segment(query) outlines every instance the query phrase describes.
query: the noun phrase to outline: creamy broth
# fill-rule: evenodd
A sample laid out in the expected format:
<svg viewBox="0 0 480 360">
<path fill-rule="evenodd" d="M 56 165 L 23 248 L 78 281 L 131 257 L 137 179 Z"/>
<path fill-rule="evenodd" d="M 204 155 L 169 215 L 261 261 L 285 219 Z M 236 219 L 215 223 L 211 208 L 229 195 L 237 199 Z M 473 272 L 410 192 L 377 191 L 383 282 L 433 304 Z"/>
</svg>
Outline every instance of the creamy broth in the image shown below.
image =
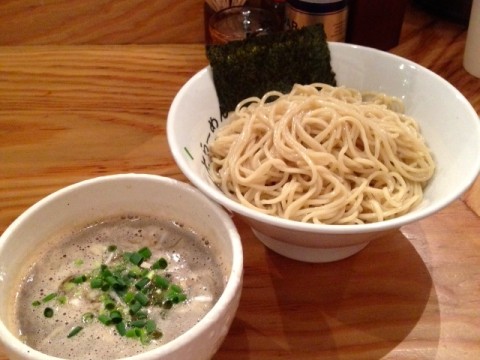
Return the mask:
<svg viewBox="0 0 480 360">
<path fill-rule="evenodd" d="M 174 339 L 197 323 L 214 305 L 223 290 L 226 280 L 221 259 L 215 254 L 208 241 L 192 231 L 174 222 L 143 216 L 121 216 L 101 221 L 62 235 L 48 243 L 44 250 L 38 251 L 31 264 L 20 272 L 21 279 L 15 302 L 14 326 L 20 339 L 35 349 L 53 356 L 70 359 L 114 359 L 128 356 L 152 349 Z M 66 279 L 91 272 L 102 264 L 114 263 L 121 252 L 134 252 L 143 247 L 148 247 L 152 254 L 151 261 L 145 260 L 141 267 L 146 268 L 156 259 L 163 258 L 167 260 L 168 265 L 163 274 L 173 283 L 179 285 L 186 296 L 185 300 L 167 309 L 157 306 L 144 306 L 149 318 L 154 320 L 161 337 L 150 339 L 148 344 L 136 339 L 120 336 L 115 326 L 108 326 L 95 319 L 87 321 L 84 314 L 98 314 L 103 306 L 100 300 L 101 290 L 92 289 L 89 280 L 76 285 L 74 289 L 62 293 Z M 77 326 L 83 327 L 79 333 L 69 338 L 68 334 Z M 47 302 L 41 301 L 51 293 L 57 294 L 56 298 Z M 53 317 L 46 317 L 44 313 L 47 306 L 53 310 Z M 59 293 L 66 295 L 60 299 Z M 117 248 L 113 252 L 112 244 Z"/>
</svg>

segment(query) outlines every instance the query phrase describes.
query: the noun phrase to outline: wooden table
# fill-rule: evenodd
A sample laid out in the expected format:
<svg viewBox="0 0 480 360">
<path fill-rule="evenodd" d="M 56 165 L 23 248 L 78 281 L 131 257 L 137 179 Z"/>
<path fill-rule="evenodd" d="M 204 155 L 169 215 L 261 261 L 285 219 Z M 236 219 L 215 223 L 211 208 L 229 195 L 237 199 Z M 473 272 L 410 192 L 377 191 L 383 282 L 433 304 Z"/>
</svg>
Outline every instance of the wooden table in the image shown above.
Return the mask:
<svg viewBox="0 0 480 360">
<path fill-rule="evenodd" d="M 434 216 L 405 227 L 393 235 L 374 242 L 357 255 L 342 261 L 326 264 L 306 264 L 284 258 L 268 250 L 257 241 L 248 227 L 236 220 L 244 244 L 245 258 L 244 289 L 239 309 L 230 332 L 214 359 L 480 359 L 480 186 L 478 180 L 474 188 L 465 196 Z M 202 44 L 187 45 L 129 46 L 21 46 L 0 48 L 0 232 L 4 230 L 20 213 L 46 195 L 62 187 L 81 180 L 101 175 L 128 172 L 152 173 L 185 180 L 169 153 L 165 131 L 165 121 L 172 98 L 187 79 L 207 64 Z M 464 27 L 436 19 L 415 9 L 408 9 L 400 45 L 391 51 L 413 60 L 433 70 L 451 82 L 480 110 L 480 81 L 463 70 L 462 61 L 466 32 Z M 0 360 L 8 359 L 0 348 Z"/>
</svg>

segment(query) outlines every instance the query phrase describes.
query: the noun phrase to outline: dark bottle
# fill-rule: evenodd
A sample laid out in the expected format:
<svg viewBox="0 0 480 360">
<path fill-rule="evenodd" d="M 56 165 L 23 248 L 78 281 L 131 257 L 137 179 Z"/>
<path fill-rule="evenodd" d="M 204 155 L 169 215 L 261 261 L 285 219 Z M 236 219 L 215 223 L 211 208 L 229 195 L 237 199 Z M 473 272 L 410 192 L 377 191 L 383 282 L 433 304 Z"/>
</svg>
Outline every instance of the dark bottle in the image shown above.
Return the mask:
<svg viewBox="0 0 480 360">
<path fill-rule="evenodd" d="M 261 3 L 262 8 L 272 12 L 275 16 L 277 24 L 275 31 L 281 31 L 285 29 L 285 6 L 286 0 L 262 0 L 262 5 Z"/>
<path fill-rule="evenodd" d="M 344 42 L 346 37 L 348 7 L 347 6 L 347 0 L 286 0 L 285 12 L 286 26 L 289 29 L 295 29 L 319 23 L 323 24 L 328 41 L 333 41 Z"/>
<path fill-rule="evenodd" d="M 349 14 L 347 32 L 347 42 L 372 47 L 383 50 L 388 50 L 397 45 L 399 42 L 405 11 L 409 1 L 407 0 L 349 0 Z"/>
</svg>

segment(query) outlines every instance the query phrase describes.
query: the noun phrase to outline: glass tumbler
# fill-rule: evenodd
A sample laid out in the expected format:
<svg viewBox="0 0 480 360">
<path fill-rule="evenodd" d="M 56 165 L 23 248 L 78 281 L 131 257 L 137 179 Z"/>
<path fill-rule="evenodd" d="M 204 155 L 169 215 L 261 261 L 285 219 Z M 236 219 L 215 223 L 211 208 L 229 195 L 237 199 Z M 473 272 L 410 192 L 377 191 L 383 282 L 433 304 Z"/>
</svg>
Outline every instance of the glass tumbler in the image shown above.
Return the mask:
<svg viewBox="0 0 480 360">
<path fill-rule="evenodd" d="M 216 13 L 209 19 L 209 31 L 212 44 L 224 44 L 231 41 L 239 40 L 243 40 L 249 37 L 257 36 L 270 33 L 274 31 L 276 23 L 276 19 L 274 14 L 264 9 L 252 7 L 240 6 L 227 8 Z"/>
</svg>

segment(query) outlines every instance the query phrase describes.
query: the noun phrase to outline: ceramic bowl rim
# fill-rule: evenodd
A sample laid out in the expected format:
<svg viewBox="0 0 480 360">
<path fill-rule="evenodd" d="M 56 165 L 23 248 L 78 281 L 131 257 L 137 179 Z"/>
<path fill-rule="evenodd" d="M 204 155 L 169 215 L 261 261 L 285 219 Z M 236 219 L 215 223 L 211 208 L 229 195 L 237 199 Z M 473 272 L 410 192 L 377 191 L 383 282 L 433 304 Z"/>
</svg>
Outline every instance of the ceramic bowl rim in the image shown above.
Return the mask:
<svg viewBox="0 0 480 360">
<path fill-rule="evenodd" d="M 208 184 L 204 179 L 191 169 L 186 160 L 182 155 L 179 146 L 176 142 L 174 126 L 175 118 L 182 97 L 190 90 L 190 86 L 211 71 L 209 64 L 192 76 L 182 87 L 178 92 L 173 101 L 167 117 L 167 138 L 170 149 L 180 169 L 191 182 L 204 193 L 215 201 L 231 211 L 249 219 L 276 227 L 296 231 L 320 234 L 356 234 L 382 232 L 387 230 L 399 228 L 405 225 L 425 218 L 439 211 L 460 197 L 473 183 L 480 172 L 480 156 L 472 165 L 477 175 L 470 178 L 453 192 L 432 204 L 392 219 L 367 224 L 341 225 L 305 223 L 264 214 L 242 205 L 219 191 L 212 191 L 212 185 Z M 347 48 L 356 49 L 378 56 L 401 62 L 424 73 L 433 78 L 454 93 L 468 111 L 472 118 L 479 118 L 472 106 L 462 93 L 446 80 L 431 70 L 419 64 L 395 54 L 364 46 L 344 43 L 329 42 L 329 46 L 334 48 L 343 49 Z M 480 122 L 474 123 L 476 133 L 480 134 Z"/>
<path fill-rule="evenodd" d="M 238 297 L 242 290 L 243 264 L 243 251 L 240 236 L 232 219 L 221 207 L 196 188 L 185 182 L 171 178 L 158 175 L 133 173 L 100 176 L 80 181 L 66 186 L 44 197 L 29 207 L 11 223 L 0 237 L 0 252 L 3 251 L 4 245 L 15 230 L 20 227 L 29 217 L 57 199 L 64 194 L 77 191 L 83 187 L 91 186 L 102 182 L 137 180 L 158 182 L 162 186 L 175 186 L 190 194 L 198 200 L 205 202 L 224 223 L 232 246 L 232 261 L 231 270 L 222 294 L 214 305 L 199 322 L 187 331 L 171 341 L 154 349 L 135 355 L 119 359 L 140 360 L 159 358 L 166 356 L 201 336 L 204 331 L 208 329 L 211 324 L 220 320 L 224 312 L 234 300 Z M 60 358 L 43 353 L 28 346 L 11 333 L 2 319 L 0 319 L 0 331 L 2 342 L 17 354 L 29 354 L 29 359 L 46 360 L 52 360 Z M 2 281 L 0 272 L 0 281 Z"/>
</svg>

